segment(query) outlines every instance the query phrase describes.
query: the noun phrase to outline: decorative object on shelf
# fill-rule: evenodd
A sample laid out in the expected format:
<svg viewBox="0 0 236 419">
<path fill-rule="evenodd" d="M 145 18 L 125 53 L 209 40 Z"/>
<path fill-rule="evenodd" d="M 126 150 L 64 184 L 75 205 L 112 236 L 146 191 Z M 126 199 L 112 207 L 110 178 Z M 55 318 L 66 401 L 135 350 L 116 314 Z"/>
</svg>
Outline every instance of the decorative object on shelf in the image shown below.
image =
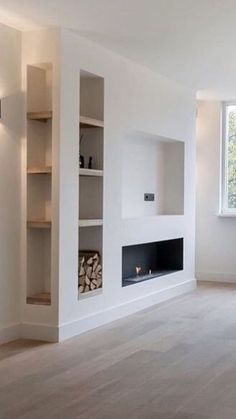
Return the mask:
<svg viewBox="0 0 236 419">
<path fill-rule="evenodd" d="M 89 157 L 88 169 L 92 169 L 92 156 Z"/>
<path fill-rule="evenodd" d="M 80 168 L 84 168 L 85 166 L 84 162 L 84 158 L 81 154 L 79 157 L 79 166 Z"/>
<path fill-rule="evenodd" d="M 138 266 L 135 268 L 136 272 L 137 277 L 139 275 L 141 271 L 141 267 Z"/>
<path fill-rule="evenodd" d="M 81 134 L 80 137 L 80 143 L 79 158 L 79 166 L 80 168 L 84 168 L 85 167 L 84 156 L 80 154 L 81 150 L 81 147 L 83 138 L 83 134 Z"/>
<path fill-rule="evenodd" d="M 92 251 L 80 251 L 79 254 L 79 292 L 81 293 L 85 293 L 102 287 L 102 269 L 100 257 L 99 252 L 91 250 Z"/>
</svg>

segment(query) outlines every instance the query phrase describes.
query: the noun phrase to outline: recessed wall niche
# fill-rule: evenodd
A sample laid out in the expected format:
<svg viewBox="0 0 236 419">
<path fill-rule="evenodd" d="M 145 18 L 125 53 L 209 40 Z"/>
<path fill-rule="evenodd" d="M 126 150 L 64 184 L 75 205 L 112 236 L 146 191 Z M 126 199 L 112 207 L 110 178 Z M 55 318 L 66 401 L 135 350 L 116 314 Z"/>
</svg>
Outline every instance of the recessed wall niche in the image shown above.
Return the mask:
<svg viewBox="0 0 236 419">
<path fill-rule="evenodd" d="M 176 239 L 166 240 L 162 241 L 126 246 L 122 247 L 122 286 L 126 286 L 135 284 L 155 278 L 159 278 L 183 270 L 184 264 L 184 238 L 178 238 Z"/>
<path fill-rule="evenodd" d="M 41 63 L 43 64 L 27 65 L 27 89 L 26 93 L 27 103 L 27 293 L 26 300 L 28 304 L 51 305 L 51 226 L 52 174 L 53 170 L 52 165 L 52 120 L 53 116 L 52 105 L 52 63 Z"/>
<path fill-rule="evenodd" d="M 123 218 L 131 218 L 162 215 L 184 215 L 184 142 L 174 140 L 156 135 L 131 130 L 125 137 L 123 147 L 122 178 L 122 214 Z M 145 193 L 150 193 L 155 195 L 154 201 L 145 201 L 144 198 Z"/>
<path fill-rule="evenodd" d="M 104 79 L 97 75 L 81 70 L 80 73 L 80 119 L 79 142 L 80 163 L 79 174 L 79 275 L 78 282 L 80 299 L 85 297 L 94 296 L 102 292 L 102 265 L 103 257 L 102 253 L 103 247 L 103 180 L 104 172 L 103 168 L 104 132 Z"/>
</svg>

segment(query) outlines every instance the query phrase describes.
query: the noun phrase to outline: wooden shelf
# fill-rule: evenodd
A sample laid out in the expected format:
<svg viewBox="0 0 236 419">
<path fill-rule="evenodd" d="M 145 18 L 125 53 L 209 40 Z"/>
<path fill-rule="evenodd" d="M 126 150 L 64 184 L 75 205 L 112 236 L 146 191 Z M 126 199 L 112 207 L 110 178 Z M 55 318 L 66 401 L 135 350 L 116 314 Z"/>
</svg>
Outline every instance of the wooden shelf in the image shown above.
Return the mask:
<svg viewBox="0 0 236 419">
<path fill-rule="evenodd" d="M 103 128 L 104 126 L 104 121 L 95 119 L 93 118 L 86 117 L 84 116 L 80 116 L 80 127 L 83 128 Z"/>
<path fill-rule="evenodd" d="M 81 293 L 79 291 L 79 298 L 80 300 L 85 299 L 92 297 L 94 297 L 102 294 L 103 290 L 102 287 L 94 290 L 91 290 L 87 292 Z"/>
<path fill-rule="evenodd" d="M 84 168 L 80 168 L 79 171 L 79 175 L 81 176 L 85 176 L 102 177 L 103 175 L 103 170 L 88 169 Z"/>
<path fill-rule="evenodd" d="M 51 227 L 51 221 L 47 220 L 28 220 L 27 222 L 27 226 L 28 228 L 43 229 L 50 229 Z"/>
<path fill-rule="evenodd" d="M 87 227 L 102 226 L 103 224 L 103 220 L 101 219 L 80 219 L 79 222 L 79 227 Z"/>
<path fill-rule="evenodd" d="M 50 166 L 46 167 L 31 167 L 27 168 L 27 173 L 31 175 L 44 174 L 51 174 L 52 172 L 52 167 L 48 167 Z"/>
<path fill-rule="evenodd" d="M 27 298 L 27 304 L 44 305 L 50 305 L 51 303 L 51 297 L 50 293 L 41 293 L 28 297 Z"/>
<path fill-rule="evenodd" d="M 52 119 L 52 111 L 43 111 L 41 112 L 28 112 L 27 115 L 27 119 L 31 120 L 35 120 L 43 122 L 47 122 L 50 119 Z"/>
</svg>

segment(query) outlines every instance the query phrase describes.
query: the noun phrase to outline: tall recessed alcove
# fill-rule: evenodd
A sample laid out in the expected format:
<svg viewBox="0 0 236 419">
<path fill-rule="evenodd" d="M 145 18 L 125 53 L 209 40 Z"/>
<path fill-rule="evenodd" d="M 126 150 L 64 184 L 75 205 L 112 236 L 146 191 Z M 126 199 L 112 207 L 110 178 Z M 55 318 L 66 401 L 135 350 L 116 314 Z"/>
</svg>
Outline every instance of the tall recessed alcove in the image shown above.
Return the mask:
<svg viewBox="0 0 236 419">
<path fill-rule="evenodd" d="M 52 186 L 51 182 L 52 174 L 52 63 L 41 63 L 27 66 L 27 89 L 26 93 L 27 105 L 27 303 L 34 304 L 51 304 L 51 190 Z"/>
<path fill-rule="evenodd" d="M 79 142 L 79 244 L 79 298 L 93 296 L 102 291 L 102 271 L 103 249 L 103 189 L 104 165 L 103 161 L 104 147 L 104 79 L 97 75 L 81 70 L 80 73 L 80 119 Z"/>
</svg>

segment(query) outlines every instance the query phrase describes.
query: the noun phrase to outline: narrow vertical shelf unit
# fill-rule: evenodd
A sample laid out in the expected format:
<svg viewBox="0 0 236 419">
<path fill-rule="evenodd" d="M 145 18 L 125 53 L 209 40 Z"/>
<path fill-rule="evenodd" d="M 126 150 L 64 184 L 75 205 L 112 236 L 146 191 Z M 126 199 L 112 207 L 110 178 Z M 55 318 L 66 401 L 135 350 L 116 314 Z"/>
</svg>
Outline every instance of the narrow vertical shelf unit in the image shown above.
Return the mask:
<svg viewBox="0 0 236 419">
<path fill-rule="evenodd" d="M 52 63 L 27 65 L 27 177 L 27 292 L 26 301 L 28 304 L 51 305 L 51 199 L 52 177 L 52 120 L 53 116 L 52 111 Z"/>
<path fill-rule="evenodd" d="M 84 71 L 80 71 L 80 133 L 79 138 L 80 142 L 79 179 L 79 276 L 78 280 L 79 292 L 79 298 L 85 298 L 89 296 L 95 296 L 101 293 L 102 289 L 102 259 L 103 237 L 103 159 L 104 137 L 104 78 Z"/>
</svg>

